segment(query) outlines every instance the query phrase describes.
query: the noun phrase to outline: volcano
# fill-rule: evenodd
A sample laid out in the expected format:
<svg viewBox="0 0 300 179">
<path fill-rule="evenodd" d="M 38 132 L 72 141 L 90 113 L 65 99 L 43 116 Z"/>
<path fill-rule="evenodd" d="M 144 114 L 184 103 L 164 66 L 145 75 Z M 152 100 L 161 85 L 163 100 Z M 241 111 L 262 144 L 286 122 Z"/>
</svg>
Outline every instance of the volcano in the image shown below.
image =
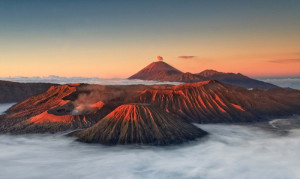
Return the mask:
<svg viewBox="0 0 300 179">
<path fill-rule="evenodd" d="M 173 117 L 166 112 L 148 104 L 126 104 L 120 106 L 113 111 L 93 126 L 80 132 L 76 133 L 79 141 L 91 143 L 99 143 L 112 145 L 121 144 L 140 144 L 163 145 L 176 144 L 202 137 L 206 135 L 207 133 L 191 124 L 182 121 Z"/>
<path fill-rule="evenodd" d="M 242 87 L 247 88 L 269 89 L 274 88 L 278 88 L 278 86 L 268 83 L 250 78 L 246 76 L 239 73 L 235 74 L 236 73 L 228 73 L 220 72 L 213 70 L 205 70 L 199 73 L 194 74 L 188 72 L 184 73 L 168 64 L 162 61 L 156 61 L 158 62 L 153 62 L 135 74 L 129 77 L 128 79 L 132 79 L 151 80 L 159 81 L 182 82 L 186 82 L 190 83 L 193 82 L 197 82 L 209 80 L 217 80 L 221 82 Z"/>
<path fill-rule="evenodd" d="M 95 116 L 98 111 L 101 111 L 102 106 L 102 102 L 100 101 L 90 106 L 90 110 L 83 113 L 78 114 L 74 115 L 72 112 L 76 109 L 75 103 L 69 100 L 64 98 L 72 94 L 76 93 L 79 84 L 71 84 L 67 85 L 52 86 L 45 92 L 29 98 L 20 103 L 13 106 L 8 110 L 6 116 L 6 120 L 1 118 L 0 132 L 4 133 L 8 132 L 13 134 L 34 133 L 53 133 L 61 131 L 71 130 L 75 129 L 88 127 L 97 122 Z"/>
<path fill-rule="evenodd" d="M 184 73 L 166 63 L 162 61 L 156 61 L 158 62 L 153 62 L 135 74 L 128 78 L 130 79 L 134 79 L 153 80 L 164 81 L 169 79 L 173 77 L 178 77 L 176 76 L 180 75 Z"/>
<path fill-rule="evenodd" d="M 262 121 L 278 117 L 296 114 L 300 114 L 300 91 L 298 90 L 277 88 L 265 90 L 256 89 L 250 90 L 240 87 L 219 82 L 215 80 L 211 80 L 193 83 L 186 83 L 179 85 L 106 85 L 74 84 L 54 86 L 50 88 L 45 92 L 29 98 L 24 101 L 17 104 L 8 109 L 5 114 L 0 116 L 0 133 L 11 133 L 15 134 L 32 133 L 59 132 L 70 130 L 84 129 L 90 127 L 120 106 L 126 104 L 139 103 L 150 104 L 155 110 L 159 110 L 167 113 L 170 118 L 180 120 L 186 123 L 229 123 Z"/>
<path fill-rule="evenodd" d="M 300 106 L 300 92 L 297 90 L 274 89 L 264 90 L 248 90 L 244 88 L 225 84 L 215 80 L 211 80 L 207 81 L 194 83 L 187 83 L 169 87 L 165 89 L 161 88 L 149 88 L 141 92 L 139 96 L 139 103 L 149 103 L 160 108 L 177 117 L 188 122 L 205 123 L 218 123 L 247 122 L 253 122 L 262 120 L 273 116 L 295 114 Z"/>
</svg>

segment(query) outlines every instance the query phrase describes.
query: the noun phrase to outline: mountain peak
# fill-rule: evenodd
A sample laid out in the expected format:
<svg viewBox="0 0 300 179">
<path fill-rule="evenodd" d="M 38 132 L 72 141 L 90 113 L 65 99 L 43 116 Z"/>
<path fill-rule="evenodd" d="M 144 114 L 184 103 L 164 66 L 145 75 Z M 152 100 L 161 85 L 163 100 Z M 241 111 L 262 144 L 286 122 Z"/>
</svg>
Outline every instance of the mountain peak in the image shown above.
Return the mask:
<svg viewBox="0 0 300 179">
<path fill-rule="evenodd" d="M 155 71 L 156 72 L 168 71 L 172 71 L 180 73 L 182 73 L 181 71 L 173 67 L 165 62 L 161 60 L 162 61 L 159 61 L 153 62 L 144 68 L 143 70 Z"/>
<path fill-rule="evenodd" d="M 219 72 L 215 70 L 210 69 L 206 69 L 208 70 L 205 70 L 199 73 L 199 75 L 206 77 L 215 75 L 216 74 L 224 74 L 221 72 Z"/>
<path fill-rule="evenodd" d="M 209 69 L 203 71 L 199 73 L 194 74 L 188 72 L 184 73 L 168 64 L 164 62 L 162 56 L 157 56 L 158 61 L 152 63 L 147 66 L 141 70 L 137 73 L 128 78 L 130 79 L 153 80 L 159 81 L 186 82 L 190 83 L 192 82 L 196 82 L 210 80 L 217 80 L 223 83 L 240 86 L 246 88 L 258 88 L 263 89 L 278 88 L 276 85 L 253 79 L 239 73 L 229 73 L 219 72 L 215 70 Z"/>
<path fill-rule="evenodd" d="M 118 107 L 95 125 L 87 129 L 74 134 L 80 139 L 77 140 L 90 143 L 99 143 L 112 145 L 115 144 L 135 144 L 133 143 L 141 144 L 164 145 L 181 143 L 190 140 L 206 135 L 207 133 L 189 123 L 184 122 L 177 118 L 175 118 L 166 112 L 158 108 L 147 104 L 136 103 L 132 104 L 125 104 Z"/>
<path fill-rule="evenodd" d="M 154 80 L 165 80 L 165 78 L 174 75 L 179 75 L 183 73 L 184 72 L 182 72 L 168 64 L 163 61 L 162 61 L 162 57 L 158 56 L 161 58 L 161 60 L 154 62 L 153 62 L 135 74 L 128 78 L 131 79 L 135 79 Z"/>
</svg>

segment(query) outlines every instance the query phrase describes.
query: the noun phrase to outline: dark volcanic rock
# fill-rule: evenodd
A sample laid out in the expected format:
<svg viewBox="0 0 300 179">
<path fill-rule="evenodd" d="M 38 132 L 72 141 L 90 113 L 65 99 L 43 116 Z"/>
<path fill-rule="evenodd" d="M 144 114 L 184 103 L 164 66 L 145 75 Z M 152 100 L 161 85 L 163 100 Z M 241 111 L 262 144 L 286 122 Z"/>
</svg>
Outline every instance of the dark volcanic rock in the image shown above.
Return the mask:
<svg viewBox="0 0 300 179">
<path fill-rule="evenodd" d="M 89 127 L 97 122 L 109 113 L 122 104 L 135 101 L 137 93 L 148 87 L 143 85 L 134 85 L 122 86 L 115 85 L 111 86 L 76 84 L 70 84 L 68 85 L 64 85 L 54 86 L 50 88 L 45 92 L 27 99 L 15 105 L 7 110 L 6 114 L 0 117 L 0 133 L 10 133 L 14 134 L 33 133 L 52 133 L 70 130 L 80 129 Z"/>
<path fill-rule="evenodd" d="M 72 114 L 75 107 L 73 103 L 69 100 L 64 100 L 64 98 L 76 92 L 79 84 L 73 84 L 67 85 L 53 86 L 43 93 L 29 98 L 26 100 L 13 106 L 8 110 L 7 109 L 6 115 L 0 118 L 0 133 L 22 134 L 27 133 L 53 133 L 62 131 L 71 130 L 88 127 L 96 123 L 97 115 L 99 118 L 99 114 L 95 114 L 101 109 L 101 101 L 97 103 L 90 107 L 91 112 L 80 113 L 76 114 Z"/>
<path fill-rule="evenodd" d="M 228 73 L 220 72 L 213 70 L 205 70 L 195 75 L 197 75 L 201 76 L 209 80 L 217 80 L 221 82 L 234 85 L 239 86 L 246 88 L 252 88 L 265 89 L 278 88 L 278 86 L 268 83 L 250 78 L 246 76 L 239 73 L 235 74 L 236 73 Z"/>
<path fill-rule="evenodd" d="M 91 143 L 99 143 L 111 145 L 120 144 L 142 144 L 163 145 L 176 144 L 201 137 L 207 134 L 207 133 L 191 124 L 183 122 L 179 119 L 174 118 L 166 112 L 159 109 L 159 108 L 144 104 L 128 104 L 126 105 L 121 105 L 92 127 L 76 133 L 79 141 Z"/>
<path fill-rule="evenodd" d="M 4 103 L 19 102 L 24 100 L 30 97 L 46 91 L 49 87 L 54 86 L 57 84 L 43 83 L 20 83 L 16 82 L 4 81 L 0 80 L 0 103 Z"/>
<path fill-rule="evenodd" d="M 187 83 L 175 86 L 169 85 L 155 85 L 151 86 L 139 85 L 98 85 L 76 84 L 56 86 L 52 87 L 47 91 L 38 95 L 31 97 L 24 101 L 15 105 L 5 112 L 7 113 L 0 117 L 0 133 L 33 133 L 56 132 L 80 129 L 90 127 L 122 104 L 137 103 L 145 103 L 150 104 L 156 108 L 167 112 L 172 118 L 179 119 L 185 122 L 210 123 L 250 122 L 261 121 L 276 117 L 300 114 L 300 91 L 296 90 L 276 88 L 267 90 L 248 90 L 244 88 L 221 83 L 214 80 L 194 83 Z"/>
<path fill-rule="evenodd" d="M 144 103 L 149 103 L 162 109 L 180 118 L 190 122 L 205 123 L 219 123 L 242 122 L 251 122 L 265 120 L 274 117 L 282 116 L 286 115 L 299 114 L 300 102 L 300 90 L 286 90 L 281 88 L 265 90 L 248 90 L 244 88 L 225 84 L 219 82 L 214 80 L 207 81 L 194 83 L 187 83 L 180 85 L 170 87 L 166 89 L 154 89 L 149 88 L 140 93 L 139 102 Z"/>
</svg>

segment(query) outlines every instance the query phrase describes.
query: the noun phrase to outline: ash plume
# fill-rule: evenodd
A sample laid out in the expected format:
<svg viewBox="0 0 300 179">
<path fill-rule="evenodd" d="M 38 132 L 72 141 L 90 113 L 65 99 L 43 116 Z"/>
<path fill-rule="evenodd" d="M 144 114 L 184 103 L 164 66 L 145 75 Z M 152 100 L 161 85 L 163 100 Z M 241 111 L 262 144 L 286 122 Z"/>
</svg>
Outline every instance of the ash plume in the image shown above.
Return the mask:
<svg viewBox="0 0 300 179">
<path fill-rule="evenodd" d="M 157 60 L 159 61 L 163 61 L 163 57 L 161 56 L 157 56 Z"/>
</svg>

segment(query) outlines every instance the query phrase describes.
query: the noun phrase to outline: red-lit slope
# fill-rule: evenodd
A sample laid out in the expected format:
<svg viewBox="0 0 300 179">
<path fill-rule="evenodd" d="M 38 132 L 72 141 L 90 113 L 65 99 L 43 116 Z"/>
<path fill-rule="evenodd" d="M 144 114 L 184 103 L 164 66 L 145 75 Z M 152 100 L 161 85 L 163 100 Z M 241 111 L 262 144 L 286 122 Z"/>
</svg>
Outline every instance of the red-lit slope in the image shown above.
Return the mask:
<svg viewBox="0 0 300 179">
<path fill-rule="evenodd" d="M 166 85 L 156 85 L 152 86 L 138 85 L 102 86 L 104 85 L 65 85 L 53 87 L 46 92 L 30 98 L 14 106 L 8 110 L 6 115 L 0 117 L 0 132 L 5 133 L 26 133 L 55 132 L 89 127 L 121 105 L 131 103 L 149 103 L 158 108 L 168 113 L 175 118 L 191 122 L 209 123 L 222 122 L 252 122 L 258 120 L 265 120 L 272 117 L 278 117 L 286 115 L 300 114 L 300 90 L 277 89 L 263 90 L 248 90 L 243 88 L 225 84 L 213 80 L 195 83 L 188 83 L 176 86 Z"/>
<path fill-rule="evenodd" d="M 36 96 L 34 96 L 14 106 L 7 111 L 6 119 L 1 121 L 2 125 L 1 124 L 2 132 L 19 133 L 32 133 L 55 132 L 88 127 L 97 122 L 96 120 L 95 113 L 100 110 L 103 106 L 103 102 L 99 100 L 96 104 L 91 104 L 85 111 L 78 113 L 74 114 L 73 112 L 76 108 L 75 103 L 69 100 L 64 100 L 64 98 L 76 92 L 79 85 L 77 84 L 73 84 L 69 85 L 65 85 L 52 87 L 46 92 Z"/>
<path fill-rule="evenodd" d="M 120 144 L 132 144 L 134 143 L 141 144 L 164 145 L 181 143 L 190 140 L 206 135 L 206 132 L 205 132 L 191 124 L 186 123 L 178 119 L 171 116 L 167 113 L 155 107 L 145 104 L 128 104 L 126 105 L 121 105 L 92 127 L 76 133 L 80 141 L 92 143 L 99 143 L 111 145 Z"/>
<path fill-rule="evenodd" d="M 71 85 L 63 85 L 59 86 L 53 86 L 49 88 L 46 92 L 40 94 L 29 98 L 22 102 L 15 105 L 7 111 L 8 116 L 6 117 L 10 118 L 14 117 L 15 118 L 20 118 L 37 115 L 45 111 L 58 106 L 61 106 L 69 102 L 68 100 L 63 100 L 63 98 L 67 96 L 76 91 L 76 87 L 75 87 Z"/>
<path fill-rule="evenodd" d="M 16 134 L 23 133 L 33 133 L 56 132 L 68 130 L 87 128 L 97 122 L 121 104 L 134 102 L 139 91 L 142 91 L 148 87 L 143 85 L 131 85 L 127 86 L 121 85 L 105 86 L 101 85 L 71 84 L 72 85 L 67 85 L 52 87 L 46 92 L 28 99 L 22 102 L 17 104 L 8 110 L 6 115 L 0 117 L 0 133 L 12 133 Z"/>
<path fill-rule="evenodd" d="M 99 110 L 104 106 L 104 103 L 102 101 L 98 101 L 98 102 L 91 105 L 89 106 L 94 109 Z"/>
<path fill-rule="evenodd" d="M 28 121 L 28 122 L 35 123 L 37 124 L 58 122 L 70 124 L 76 120 L 80 120 L 79 116 L 74 116 L 70 114 L 66 115 L 62 115 L 62 116 L 52 114 L 47 111 L 43 112 L 43 113 L 30 118 Z"/>
<path fill-rule="evenodd" d="M 290 96 L 288 91 L 279 89 L 279 94 L 286 94 L 285 97 L 277 95 L 273 95 L 271 92 L 258 90 L 253 91 L 242 88 L 229 85 L 225 85 L 217 81 L 211 80 L 213 81 L 209 81 L 194 83 L 189 83 L 171 87 L 167 89 L 147 89 L 140 94 L 139 98 L 139 102 L 144 103 L 150 103 L 162 109 L 171 114 L 186 120 L 188 121 L 204 123 L 225 122 L 233 122 L 252 121 L 259 120 L 267 116 L 273 116 L 297 113 L 297 108 L 300 107 L 300 93 Z"/>
</svg>

